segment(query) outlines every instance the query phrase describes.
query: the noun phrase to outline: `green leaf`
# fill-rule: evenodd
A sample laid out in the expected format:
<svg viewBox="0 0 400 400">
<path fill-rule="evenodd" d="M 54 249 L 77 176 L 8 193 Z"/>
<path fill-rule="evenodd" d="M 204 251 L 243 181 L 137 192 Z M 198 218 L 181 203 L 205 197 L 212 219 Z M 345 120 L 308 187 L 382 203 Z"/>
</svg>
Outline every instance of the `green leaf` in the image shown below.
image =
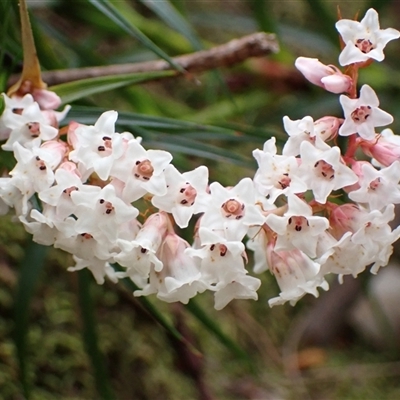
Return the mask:
<svg viewBox="0 0 400 400">
<path fill-rule="evenodd" d="M 98 344 L 97 325 L 95 317 L 95 311 L 93 301 L 90 292 L 90 287 L 92 279 L 88 270 L 85 269 L 78 272 L 78 295 L 79 305 L 82 317 L 83 327 L 82 334 L 85 347 L 88 356 L 91 362 L 97 391 L 101 399 L 105 400 L 114 399 L 110 382 L 105 365 L 105 361 Z"/>
<path fill-rule="evenodd" d="M 53 91 L 61 97 L 63 104 L 69 103 L 73 101 L 81 98 L 119 88 L 125 86 L 144 82 L 156 79 L 175 75 L 177 71 L 169 70 L 164 71 L 158 71 L 139 73 L 98 77 L 79 80 L 53 86 L 48 89 Z"/>
<path fill-rule="evenodd" d="M 192 28 L 182 16 L 174 7 L 168 0 L 161 1 L 147 0 L 140 0 L 142 4 L 143 4 L 153 11 L 156 14 L 168 25 L 180 33 L 189 40 L 195 50 L 199 50 L 203 49 L 202 43 L 200 41 L 198 37 Z"/>
<path fill-rule="evenodd" d="M 172 337 L 185 344 L 192 353 L 197 355 L 201 355 L 201 352 L 197 349 L 189 342 L 185 338 L 174 326 L 165 316 L 162 312 L 158 310 L 156 306 L 152 303 L 148 297 L 141 296 L 136 298 L 142 306 L 156 322 L 160 324 Z M 122 280 L 124 284 L 129 290 L 133 292 L 140 289 L 137 285 L 128 278 L 123 278 Z M 123 269 L 118 265 L 114 263 L 114 268 L 119 271 Z"/>
<path fill-rule="evenodd" d="M 31 242 L 26 249 L 25 256 L 20 266 L 17 290 L 15 297 L 14 310 L 15 326 L 14 339 L 16 347 L 18 364 L 19 364 L 20 380 L 23 390 L 24 395 L 26 399 L 30 398 L 31 385 L 28 379 L 27 367 L 26 342 L 27 339 L 29 314 L 31 300 L 39 277 L 43 267 L 48 248 L 33 242 Z"/>
<path fill-rule="evenodd" d="M 246 351 L 242 348 L 228 335 L 222 330 L 220 324 L 200 307 L 194 299 L 191 299 L 185 307 L 188 311 L 206 327 L 208 331 L 212 333 L 228 350 L 248 364 L 249 369 L 253 369 L 253 364 L 251 359 Z"/>
<path fill-rule="evenodd" d="M 106 0 L 87 0 L 110 19 L 123 29 L 127 33 L 138 40 L 141 43 L 150 50 L 169 63 L 172 67 L 176 68 L 179 72 L 185 72 L 184 69 L 171 58 L 138 29 L 129 22 L 115 7 L 110 1 Z"/>
</svg>

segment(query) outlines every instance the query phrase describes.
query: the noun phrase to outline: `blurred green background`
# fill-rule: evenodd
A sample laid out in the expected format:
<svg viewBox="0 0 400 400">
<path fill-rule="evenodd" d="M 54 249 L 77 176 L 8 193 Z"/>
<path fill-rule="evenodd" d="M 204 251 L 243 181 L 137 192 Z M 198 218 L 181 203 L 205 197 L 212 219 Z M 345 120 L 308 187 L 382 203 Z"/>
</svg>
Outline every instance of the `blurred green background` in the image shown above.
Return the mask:
<svg viewBox="0 0 400 400">
<path fill-rule="evenodd" d="M 258 399 L 400 399 L 400 316 L 395 312 L 399 290 L 382 290 L 389 295 L 383 299 L 376 280 L 367 272 L 357 280 L 347 279 L 342 287 L 331 281 L 332 290 L 317 298 L 305 297 L 294 307 L 287 305 L 272 309 L 268 308 L 268 300 L 280 291 L 269 272 L 263 276 L 258 301 L 234 301 L 222 311 L 214 311 L 212 293 L 201 294 L 187 306 L 162 303 L 156 299 L 137 299 L 132 296 L 132 287 L 123 283 L 97 286 L 88 272 L 70 273 L 65 269 L 72 264 L 71 255 L 34 245 L 19 223 L 10 214 L 0 219 L 0 399 Z M 38 55 L 43 71 L 153 60 L 158 59 L 157 50 L 173 56 L 209 48 L 258 31 L 275 32 L 281 48 L 279 54 L 247 60 L 241 64 L 188 77 L 177 77 L 133 85 L 122 85 L 117 89 L 77 98 L 67 119 L 92 124 L 105 109 L 117 109 L 120 115 L 117 131 L 127 130 L 142 138 L 145 147 L 166 149 L 174 155 L 174 164 L 184 172 L 204 163 L 210 168 L 210 181 L 217 180 L 226 185 L 235 185 L 241 177 L 254 175 L 256 164 L 250 153 L 274 134 L 282 144 L 286 136 L 281 125 L 284 114 L 295 120 L 310 114 L 315 119 L 328 115 L 342 116 L 337 96 L 312 86 L 293 67 L 297 56 L 315 57 L 326 64 L 337 64 L 339 41 L 334 27 L 338 5 L 344 18 L 362 17 L 369 7 L 379 10 L 381 26 L 400 29 L 400 2 L 396 1 L 243 1 L 122 1 L 51 0 L 28 2 Z M 378 94 L 382 108 L 394 116 L 393 130 L 398 133 L 400 120 L 400 58 L 399 43 L 388 44 L 385 61 L 360 72 L 360 84 L 369 83 Z M 10 76 L 21 71 L 22 59 L 17 0 L 1 0 L 0 5 L 0 91 L 6 90 Z M 0 152 L 0 166 L 3 176 L 14 164 L 10 154 Z M 398 282 L 397 266 L 384 273 L 391 283 Z"/>
</svg>

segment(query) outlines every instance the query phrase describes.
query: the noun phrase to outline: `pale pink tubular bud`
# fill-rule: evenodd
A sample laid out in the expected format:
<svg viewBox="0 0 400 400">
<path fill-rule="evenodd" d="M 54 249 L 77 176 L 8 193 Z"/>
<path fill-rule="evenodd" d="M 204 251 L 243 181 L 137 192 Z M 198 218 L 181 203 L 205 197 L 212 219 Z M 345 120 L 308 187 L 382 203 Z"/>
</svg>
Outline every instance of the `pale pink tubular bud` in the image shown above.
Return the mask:
<svg viewBox="0 0 400 400">
<path fill-rule="evenodd" d="M 378 139 L 373 141 L 362 140 L 360 143 L 360 147 L 365 154 L 373 158 L 377 161 L 382 165 L 386 167 L 391 165 L 394 161 L 400 161 L 400 146 L 394 143 Z"/>
<path fill-rule="evenodd" d="M 54 161 L 56 165 L 60 164 L 61 162 L 64 158 L 67 152 L 68 148 L 67 144 L 65 142 L 61 141 L 54 140 L 50 140 L 50 141 L 43 142 L 40 148 L 48 151 L 52 153 L 52 157 L 53 156 L 55 161 Z"/>
<path fill-rule="evenodd" d="M 169 222 L 167 214 L 163 212 L 159 212 L 151 215 L 147 219 L 138 233 L 135 240 L 137 242 L 139 242 L 140 246 L 144 249 L 153 251 L 157 251 L 163 240 L 167 232 Z"/>
<path fill-rule="evenodd" d="M 315 58 L 300 57 L 295 60 L 295 67 L 304 75 L 304 77 L 312 83 L 321 87 L 330 92 L 338 94 L 339 93 L 344 93 L 349 91 L 353 84 L 352 78 L 342 73 L 339 69 L 334 66 L 329 66 L 325 65 Z"/>
<path fill-rule="evenodd" d="M 338 240 L 347 232 L 354 232 L 356 228 L 357 224 L 356 223 L 361 213 L 359 209 L 355 204 L 349 203 L 345 203 L 345 204 L 335 207 L 331 213 L 329 220 L 330 224 L 330 233 Z"/>
<path fill-rule="evenodd" d="M 75 149 L 78 143 L 78 140 L 76 135 L 75 132 L 78 127 L 82 125 L 75 121 L 71 121 L 68 126 L 67 137 L 67 142 Z"/>
<path fill-rule="evenodd" d="M 43 110 L 54 110 L 58 108 L 60 106 L 62 102 L 60 97 L 55 93 L 51 91 L 43 89 L 34 89 L 32 93 L 32 95 L 34 99 L 39 105 L 42 111 Z"/>
<path fill-rule="evenodd" d="M 74 174 L 80 179 L 82 176 L 82 175 L 79 171 L 76 164 L 70 161 L 65 161 L 67 162 L 64 162 L 57 168 L 62 169 Z"/>
<path fill-rule="evenodd" d="M 314 122 L 314 133 L 319 135 L 322 139 L 324 141 L 332 140 L 337 136 L 339 128 L 343 122 L 343 119 L 331 116 L 326 116 L 319 119 Z"/>
</svg>

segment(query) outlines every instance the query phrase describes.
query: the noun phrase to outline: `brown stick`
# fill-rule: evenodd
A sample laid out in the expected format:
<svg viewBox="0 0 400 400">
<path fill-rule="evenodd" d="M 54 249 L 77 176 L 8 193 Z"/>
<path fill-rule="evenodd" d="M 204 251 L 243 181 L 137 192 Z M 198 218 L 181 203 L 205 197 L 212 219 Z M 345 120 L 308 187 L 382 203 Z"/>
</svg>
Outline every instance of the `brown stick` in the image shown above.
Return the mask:
<svg viewBox="0 0 400 400">
<path fill-rule="evenodd" d="M 176 57 L 175 56 L 174 61 L 183 67 L 187 73 L 206 71 L 220 67 L 230 66 L 241 62 L 251 57 L 257 57 L 274 53 L 279 52 L 279 46 L 274 34 L 269 34 L 261 32 L 233 40 L 227 43 L 210 49 Z M 87 78 L 143 72 L 167 70 L 172 68 L 169 63 L 163 60 L 155 60 L 146 62 L 82 68 L 63 70 L 57 70 L 42 72 L 42 79 L 50 86 L 58 84 Z M 12 76 L 8 84 L 12 84 L 18 77 Z M 180 74 L 177 70 L 177 75 Z"/>
</svg>

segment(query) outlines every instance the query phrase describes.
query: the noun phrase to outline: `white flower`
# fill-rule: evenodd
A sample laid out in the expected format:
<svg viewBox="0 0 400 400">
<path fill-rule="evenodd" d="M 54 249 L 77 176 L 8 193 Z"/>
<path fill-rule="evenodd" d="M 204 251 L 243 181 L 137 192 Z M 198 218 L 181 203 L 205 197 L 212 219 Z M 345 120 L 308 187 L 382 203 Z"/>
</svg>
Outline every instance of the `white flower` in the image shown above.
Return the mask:
<svg viewBox="0 0 400 400">
<path fill-rule="evenodd" d="M 99 193 L 101 189 L 99 187 L 82 183 L 79 177 L 74 173 L 61 168 L 56 170 L 55 177 L 57 184 L 48 189 L 44 190 L 39 193 L 39 198 L 44 202 L 57 208 L 56 214 L 58 218 L 62 219 L 72 214 L 76 208 L 76 206 L 71 199 L 71 193 L 76 190 L 86 194 L 87 198 L 91 198 Z"/>
<path fill-rule="evenodd" d="M 298 172 L 302 177 L 308 188 L 312 190 L 316 201 L 323 204 L 325 203 L 332 190 L 337 190 L 346 186 L 354 184 L 358 181 L 357 175 L 349 168 L 342 163 L 341 158 L 340 149 L 336 146 L 323 151 L 316 148 L 307 142 L 303 142 L 301 146 L 301 158 L 302 162 Z"/>
<path fill-rule="evenodd" d="M 153 205 L 159 209 L 173 214 L 175 221 L 180 228 L 186 228 L 192 215 L 206 211 L 209 196 L 206 191 L 208 183 L 208 170 L 206 166 L 201 166 L 192 171 L 186 172 L 182 174 L 172 165 L 168 165 L 165 171 L 165 176 L 167 188 L 167 193 L 163 196 L 153 196 L 152 201 Z"/>
<path fill-rule="evenodd" d="M 336 27 L 342 37 L 343 41 L 346 45 L 339 57 L 339 63 L 343 66 L 359 62 L 364 62 L 371 58 L 381 62 L 384 58 L 383 50 L 387 43 L 392 40 L 400 37 L 400 32 L 392 28 L 380 29 L 377 11 L 371 8 L 367 12 L 364 17 L 360 22 L 347 19 L 340 20 L 336 23 Z"/>
<path fill-rule="evenodd" d="M 172 159 L 172 155 L 166 151 L 158 150 L 145 150 L 135 138 L 129 141 L 124 155 L 114 166 L 110 174 L 126 184 L 123 190 L 123 199 L 128 202 L 136 201 L 147 193 L 159 196 L 163 196 L 167 193 L 167 189 L 164 171 Z"/>
<path fill-rule="evenodd" d="M 84 259 L 80 259 L 79 257 L 73 256 L 74 261 L 76 263 L 74 267 L 69 267 L 68 271 L 72 272 L 81 270 L 85 268 L 89 269 L 93 275 L 97 283 L 101 285 L 103 284 L 105 280 L 106 275 L 112 282 L 116 283 L 118 280 L 118 275 L 108 262 L 94 257 L 88 260 Z"/>
<path fill-rule="evenodd" d="M 360 91 L 360 97 L 357 99 L 351 99 L 345 95 L 340 95 L 340 100 L 345 116 L 345 121 L 339 130 L 339 135 L 344 136 L 348 136 L 352 134 L 357 133 L 363 138 L 367 140 L 371 140 L 375 138 L 375 127 L 385 126 L 393 122 L 393 117 L 389 114 L 379 108 L 379 100 L 373 89 L 367 85 L 363 85 Z"/>
<path fill-rule="evenodd" d="M 39 143 L 43 140 L 50 140 L 55 138 L 59 130 L 51 126 L 41 111 L 38 104 L 34 102 L 30 104 L 30 97 L 25 96 L 21 104 L 23 108 L 14 107 L 12 108 L 7 108 L 4 117 L 2 117 L 3 121 L 7 128 L 11 129 L 10 135 L 6 143 L 2 145 L 2 149 L 8 151 L 13 151 L 13 144 L 17 142 L 27 147 L 35 143 Z M 11 99 L 4 96 L 5 101 L 11 105 L 12 104 Z"/>
<path fill-rule="evenodd" d="M 240 240 L 245 236 L 250 226 L 255 225 L 263 225 L 265 218 L 261 212 L 259 207 L 255 205 L 255 190 L 253 182 L 250 178 L 244 178 L 234 187 L 229 189 L 225 188 L 217 182 L 213 182 L 210 186 L 211 196 L 208 208 L 200 221 L 200 226 L 215 230 L 223 230 L 226 238 L 233 241 Z"/>
<path fill-rule="evenodd" d="M 259 167 L 255 174 L 254 181 L 255 186 L 261 195 L 268 196 L 269 201 L 274 202 L 279 195 L 290 193 L 301 193 L 307 191 L 307 186 L 297 174 L 298 168 L 298 160 L 293 156 L 284 156 L 277 155 L 277 150 L 275 144 L 276 140 L 274 136 L 264 144 L 263 151 L 257 149 L 253 151 L 253 155 L 257 162 Z"/>
<path fill-rule="evenodd" d="M 84 166 L 87 171 L 94 171 L 103 180 L 107 180 L 110 174 L 111 169 L 116 159 L 120 158 L 124 152 L 123 136 L 115 132 L 115 125 L 118 115 L 117 111 L 106 111 L 99 117 L 94 126 L 90 126 L 80 125 L 76 128 L 75 133 L 77 140 L 75 144 L 75 150 L 71 151 L 69 157 L 71 160 Z"/>
<path fill-rule="evenodd" d="M 305 117 L 300 120 L 291 120 L 289 117 L 285 116 L 283 118 L 284 128 L 287 133 L 289 137 L 284 146 L 282 152 L 283 155 L 288 156 L 295 156 L 299 155 L 300 151 L 300 146 L 302 142 L 307 141 L 314 145 L 316 147 L 320 149 L 325 149 L 330 147 L 323 141 L 323 136 L 319 134 L 319 130 L 314 130 L 314 121 L 312 117 L 308 116 Z"/>
<path fill-rule="evenodd" d="M 298 300 L 308 293 L 318 297 L 319 295 L 317 288 L 320 287 L 326 291 L 329 289 L 329 285 L 322 276 L 318 275 L 321 265 L 313 261 L 299 250 L 295 249 L 290 251 L 271 251 L 269 258 L 269 268 L 275 277 L 280 288 L 281 292 L 278 297 L 273 298 L 268 301 L 270 307 L 283 304 L 288 301 L 294 306 Z"/>
<path fill-rule="evenodd" d="M 207 290 L 206 285 L 200 280 L 201 276 L 199 269 L 194 261 L 184 250 L 190 247 L 188 243 L 175 234 L 168 233 L 166 236 L 159 250 L 158 255 L 164 266 L 160 272 L 156 272 L 154 268 L 151 269 L 150 274 L 149 283 L 141 290 L 134 292 L 134 296 L 141 296 L 156 293 L 158 298 L 167 302 L 175 302 L 179 301 L 185 304 L 198 293 Z"/>
<path fill-rule="evenodd" d="M 73 203 L 77 206 L 74 213 L 77 218 L 77 223 L 76 228 L 78 233 L 89 233 L 96 238 L 104 236 L 111 242 L 115 242 L 118 237 L 118 229 L 121 224 L 136 218 L 139 212 L 136 208 L 120 199 L 115 193 L 115 188 L 109 184 L 102 189 L 95 195 L 77 190 L 71 191 L 71 198 Z"/>
<path fill-rule="evenodd" d="M 323 233 L 329 227 L 329 223 L 326 218 L 312 215 L 312 210 L 310 206 L 295 195 L 288 195 L 288 209 L 284 216 L 278 216 L 272 213 L 266 217 L 266 222 L 269 227 L 277 233 L 277 239 L 275 247 L 275 251 L 298 249 L 302 251 L 310 257 L 316 257 L 316 249 L 319 235 Z"/>
<path fill-rule="evenodd" d="M 388 167 L 378 171 L 370 163 L 363 164 L 362 169 L 363 176 L 360 180 L 360 188 L 347 194 L 351 200 L 361 203 L 368 203 L 370 209 L 375 209 L 379 210 L 391 203 L 396 204 L 400 203 L 400 188 L 399 184 L 400 176 L 400 162 L 396 161 Z"/>
</svg>

